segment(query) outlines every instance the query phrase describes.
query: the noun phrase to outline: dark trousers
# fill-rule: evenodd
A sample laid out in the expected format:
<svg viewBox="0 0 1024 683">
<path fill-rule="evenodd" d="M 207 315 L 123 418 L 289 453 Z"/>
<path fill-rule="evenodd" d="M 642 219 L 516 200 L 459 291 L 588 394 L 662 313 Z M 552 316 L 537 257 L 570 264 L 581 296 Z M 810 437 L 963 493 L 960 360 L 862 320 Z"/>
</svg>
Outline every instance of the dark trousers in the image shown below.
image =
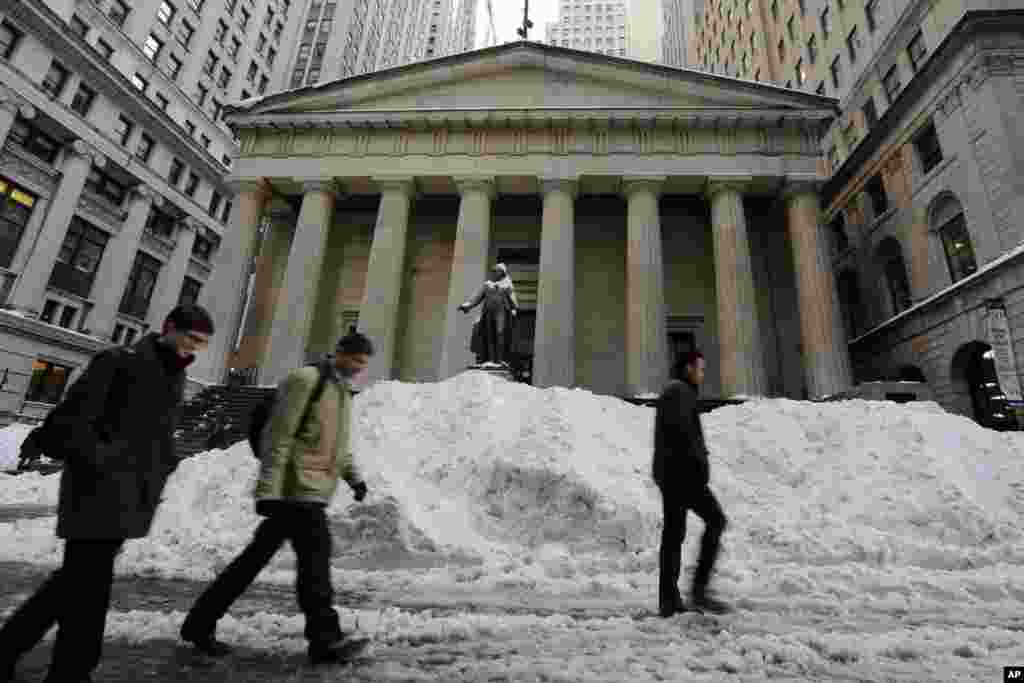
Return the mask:
<svg viewBox="0 0 1024 683">
<path fill-rule="evenodd" d="M 693 492 L 662 489 L 664 522 L 659 559 L 660 570 L 659 583 L 659 605 L 663 607 L 673 607 L 681 602 L 678 584 L 681 568 L 682 545 L 685 538 L 687 510 L 691 510 L 704 520 L 705 527 L 692 588 L 693 594 L 701 594 L 705 591 L 720 548 L 720 540 L 727 523 L 726 518 L 720 505 L 708 486 Z"/>
<path fill-rule="evenodd" d="M 251 542 L 236 559 L 231 562 L 198 599 L 185 620 L 183 631 L 201 635 L 213 635 L 217 622 L 243 593 L 286 541 L 290 541 L 297 558 L 297 577 L 296 588 L 298 603 L 306 618 L 305 636 L 311 644 L 329 644 L 341 638 L 339 619 L 333 607 L 334 597 L 330 575 L 331 537 L 323 505 L 279 502 L 269 507 L 267 516 L 258 527 Z"/>
<path fill-rule="evenodd" d="M 67 540 L 65 546 L 62 566 L 9 618 L 0 631 L 0 657 L 16 660 L 35 646 L 55 624 L 59 626 L 47 682 L 76 682 L 88 679 L 101 657 L 106 618 L 109 607 L 115 559 L 122 545 L 123 540 L 88 541 L 84 540 Z"/>
</svg>

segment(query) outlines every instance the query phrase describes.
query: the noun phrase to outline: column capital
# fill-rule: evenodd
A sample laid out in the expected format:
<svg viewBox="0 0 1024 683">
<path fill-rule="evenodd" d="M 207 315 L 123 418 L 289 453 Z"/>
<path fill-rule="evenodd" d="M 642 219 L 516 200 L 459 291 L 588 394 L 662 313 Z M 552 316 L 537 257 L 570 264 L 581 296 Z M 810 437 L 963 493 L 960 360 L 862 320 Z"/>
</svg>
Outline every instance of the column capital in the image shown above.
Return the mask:
<svg viewBox="0 0 1024 683">
<path fill-rule="evenodd" d="M 265 178 L 256 178 L 254 179 L 233 179 L 227 180 L 225 184 L 232 194 L 236 195 L 243 193 L 258 193 L 268 198 L 272 193 L 272 188 L 269 183 Z"/>
<path fill-rule="evenodd" d="M 340 191 L 338 184 L 333 178 L 294 178 L 294 181 L 300 184 L 304 194 L 314 192 L 337 195 Z"/>
<path fill-rule="evenodd" d="M 496 185 L 494 176 L 457 176 L 452 179 L 461 196 L 474 191 L 483 192 L 493 199 L 496 194 Z"/>
<path fill-rule="evenodd" d="M 795 197 L 805 195 L 813 195 L 817 200 L 821 187 L 825 184 L 825 179 L 815 176 L 787 176 L 784 180 L 780 193 L 780 197 L 784 200 L 789 200 Z"/>
<path fill-rule="evenodd" d="M 628 198 L 638 192 L 650 192 L 656 196 L 660 196 L 667 178 L 666 176 L 628 176 L 622 178 L 622 194 Z"/>
<path fill-rule="evenodd" d="M 161 207 L 164 199 L 162 195 L 153 188 L 141 184 L 132 188 L 131 193 L 132 199 L 142 201 L 147 201 L 152 202 L 153 206 Z"/>
<path fill-rule="evenodd" d="M 382 193 L 386 191 L 397 191 L 402 192 L 408 195 L 413 195 L 416 193 L 415 176 L 374 176 L 372 180 L 376 186 Z"/>
<path fill-rule="evenodd" d="M 83 158 L 87 160 L 98 168 L 104 168 L 106 161 L 106 157 L 98 150 L 93 146 L 83 140 L 79 139 L 66 146 L 64 150 L 75 156 Z"/>
<path fill-rule="evenodd" d="M 541 177 L 539 180 L 543 194 L 546 195 L 552 192 L 564 192 L 574 198 L 578 195 L 578 180 L 574 178 L 565 178 Z"/>
<path fill-rule="evenodd" d="M 748 190 L 753 179 L 751 176 L 724 176 L 722 177 L 709 177 L 705 191 L 705 196 L 710 200 L 714 200 L 715 197 L 723 192 L 735 192 L 742 195 Z"/>
</svg>

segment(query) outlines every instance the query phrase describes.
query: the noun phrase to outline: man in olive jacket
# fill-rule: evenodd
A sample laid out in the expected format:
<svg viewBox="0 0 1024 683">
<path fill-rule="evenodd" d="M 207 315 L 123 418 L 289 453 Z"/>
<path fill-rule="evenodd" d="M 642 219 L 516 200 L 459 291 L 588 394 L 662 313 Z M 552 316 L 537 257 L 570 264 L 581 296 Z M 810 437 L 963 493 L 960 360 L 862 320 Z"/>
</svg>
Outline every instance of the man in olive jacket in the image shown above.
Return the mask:
<svg viewBox="0 0 1024 683">
<path fill-rule="evenodd" d="M 367 366 L 374 347 L 368 338 L 357 332 L 340 339 L 334 360 L 323 367 L 304 367 L 293 371 L 280 383 L 271 414 L 262 434 L 259 477 L 255 488 L 256 512 L 265 516 L 249 545 L 215 580 L 192 607 L 181 629 L 181 637 L 206 655 L 222 656 L 231 652 L 229 647 L 215 638 L 216 624 L 288 539 L 297 557 L 297 590 L 299 605 L 305 615 L 309 658 L 316 664 L 343 660 L 346 643 L 333 602 L 334 596 L 330 578 L 331 536 L 325 512 L 342 478 L 350 485 L 358 502 L 366 495 L 366 487 L 355 466 L 350 452 L 351 394 L 349 379 Z M 319 397 L 314 396 L 321 372 L 330 373 Z M 309 418 L 301 424 L 308 407 Z"/>
<path fill-rule="evenodd" d="M 726 518 L 709 485 L 709 470 L 708 455 L 698 409 L 698 390 L 704 379 L 704 357 L 699 351 L 684 353 L 673 374 L 682 381 L 670 383 L 658 400 L 655 422 L 655 449 L 653 461 L 653 477 L 662 493 L 664 521 L 659 560 L 659 614 L 665 618 L 686 609 L 679 592 L 682 545 L 685 538 L 687 510 L 691 510 L 704 520 L 705 529 L 691 591 L 691 604 L 694 609 L 721 613 L 729 610 L 728 606 L 707 594 L 708 582 L 719 551 L 721 537 L 726 525 Z"/>
<path fill-rule="evenodd" d="M 206 347 L 214 328 L 208 312 L 197 306 L 178 306 L 167 316 L 162 334 L 148 334 L 131 348 L 117 347 L 99 352 L 48 418 L 38 437 L 46 454 L 64 460 L 60 484 L 57 535 L 65 540 L 63 564 L 8 620 L 0 631 L 0 683 L 13 679 L 15 662 L 38 642 L 55 623 L 58 629 L 47 682 L 88 682 L 101 656 L 106 614 L 109 607 L 115 558 L 125 540 L 147 536 L 166 481 L 178 464 L 173 439 L 182 403 L 186 368 L 194 359 L 195 352 Z"/>
</svg>

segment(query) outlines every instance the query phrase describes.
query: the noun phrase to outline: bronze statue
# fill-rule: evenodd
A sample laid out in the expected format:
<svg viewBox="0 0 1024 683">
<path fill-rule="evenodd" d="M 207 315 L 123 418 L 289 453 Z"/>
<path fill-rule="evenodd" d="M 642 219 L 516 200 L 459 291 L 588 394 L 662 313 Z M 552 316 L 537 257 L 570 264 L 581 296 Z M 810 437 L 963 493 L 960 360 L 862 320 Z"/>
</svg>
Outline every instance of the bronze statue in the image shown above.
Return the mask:
<svg viewBox="0 0 1024 683">
<path fill-rule="evenodd" d="M 486 281 L 474 297 L 457 308 L 460 312 L 467 313 L 479 304 L 483 303 L 481 315 L 474 327 L 470 348 L 476 356 L 478 364 L 491 363 L 502 364 L 508 366 L 511 336 L 511 325 L 518 311 L 518 307 L 513 284 L 505 265 L 499 263 L 493 268 L 491 280 Z"/>
</svg>

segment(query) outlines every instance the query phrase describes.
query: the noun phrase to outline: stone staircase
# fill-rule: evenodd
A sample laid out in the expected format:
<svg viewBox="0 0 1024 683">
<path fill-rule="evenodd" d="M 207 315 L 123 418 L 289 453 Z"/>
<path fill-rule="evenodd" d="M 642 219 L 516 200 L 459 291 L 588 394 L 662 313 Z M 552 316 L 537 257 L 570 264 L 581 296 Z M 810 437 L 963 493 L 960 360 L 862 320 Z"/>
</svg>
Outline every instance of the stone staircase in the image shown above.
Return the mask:
<svg viewBox="0 0 1024 683">
<path fill-rule="evenodd" d="M 250 386 L 236 386 L 214 385 L 204 389 L 185 404 L 182 419 L 175 434 L 176 451 L 179 457 L 183 458 L 214 448 L 225 448 L 239 441 L 247 439 L 250 415 L 257 405 L 273 395 L 275 389 Z"/>
</svg>

